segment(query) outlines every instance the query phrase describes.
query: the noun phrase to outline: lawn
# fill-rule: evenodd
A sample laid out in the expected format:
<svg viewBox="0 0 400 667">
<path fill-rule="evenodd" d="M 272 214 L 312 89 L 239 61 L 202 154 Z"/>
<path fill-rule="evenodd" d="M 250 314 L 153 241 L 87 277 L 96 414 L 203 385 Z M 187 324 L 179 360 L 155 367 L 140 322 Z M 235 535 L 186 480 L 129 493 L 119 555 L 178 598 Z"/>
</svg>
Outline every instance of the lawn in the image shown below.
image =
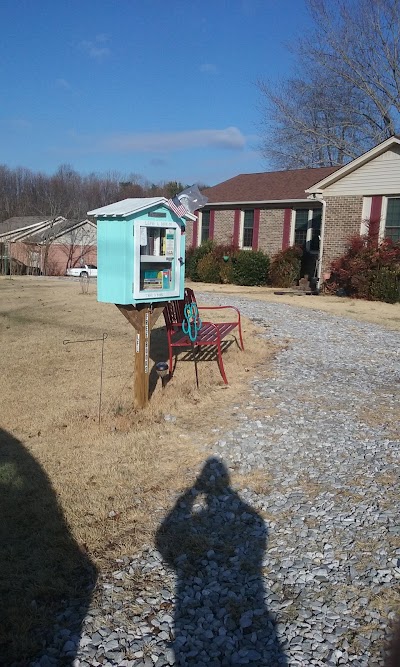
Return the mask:
<svg viewBox="0 0 400 667">
<path fill-rule="evenodd" d="M 186 351 L 180 355 L 173 381 L 163 390 L 152 373 L 152 397 L 148 409 L 137 413 L 132 407 L 134 330 L 113 305 L 97 303 L 94 285 L 83 295 L 79 281 L 23 277 L 0 279 L 1 390 L 0 475 L 2 529 L 0 553 L 0 616 L 7 617 L 0 639 L 0 662 L 33 655 L 40 644 L 41 633 L 62 599 L 79 596 L 83 605 L 88 604 L 97 573 L 107 570 L 111 560 L 130 553 L 152 539 L 158 520 L 157 509 L 175 492 L 185 488 L 186 472 L 205 458 L 201 447 L 213 437 L 212 428 L 229 423 L 229 406 L 244 393 L 255 368 L 263 361 L 265 370 L 275 350 L 257 335 L 256 327 L 244 319 L 245 353 L 233 343 L 224 353 L 225 370 L 231 385 L 224 387 L 214 358 L 198 361 L 200 388 L 196 390 L 194 366 Z M 151 362 L 167 359 L 166 335 L 161 317 L 152 333 Z M 98 420 L 102 333 L 107 333 L 104 348 L 102 407 L 100 427 Z M 63 344 L 63 340 L 91 342 Z"/>
</svg>

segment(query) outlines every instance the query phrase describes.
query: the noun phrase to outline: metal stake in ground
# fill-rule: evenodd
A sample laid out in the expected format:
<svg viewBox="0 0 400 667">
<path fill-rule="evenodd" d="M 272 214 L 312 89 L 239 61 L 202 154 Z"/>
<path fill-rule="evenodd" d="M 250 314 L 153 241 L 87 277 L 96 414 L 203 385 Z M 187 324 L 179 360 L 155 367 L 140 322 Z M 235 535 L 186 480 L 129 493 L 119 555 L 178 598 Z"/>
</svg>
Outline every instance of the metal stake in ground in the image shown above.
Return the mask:
<svg viewBox="0 0 400 667">
<path fill-rule="evenodd" d="M 109 335 L 104 331 L 101 338 L 92 339 L 74 340 L 72 341 L 67 339 L 63 341 L 63 345 L 66 345 L 78 343 L 86 343 L 102 341 L 101 352 L 100 377 L 99 401 L 98 416 L 98 423 L 100 426 L 101 418 L 102 396 L 103 374 L 104 352 L 104 341 Z"/>
</svg>

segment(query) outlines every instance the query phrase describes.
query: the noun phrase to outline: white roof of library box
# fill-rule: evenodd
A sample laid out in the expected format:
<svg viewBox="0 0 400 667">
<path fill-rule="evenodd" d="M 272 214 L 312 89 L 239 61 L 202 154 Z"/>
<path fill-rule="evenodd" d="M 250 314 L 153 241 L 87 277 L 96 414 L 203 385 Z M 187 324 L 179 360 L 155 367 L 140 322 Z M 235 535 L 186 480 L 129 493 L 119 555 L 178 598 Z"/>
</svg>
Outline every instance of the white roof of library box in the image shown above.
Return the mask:
<svg viewBox="0 0 400 667">
<path fill-rule="evenodd" d="M 165 197 L 151 197 L 147 198 L 128 198 L 102 207 L 88 212 L 87 215 L 111 217 L 112 216 L 120 216 L 125 217 L 130 215 L 161 204 L 169 208 L 168 201 Z M 192 220 L 196 220 L 195 216 L 188 212 L 182 217 Z"/>
</svg>

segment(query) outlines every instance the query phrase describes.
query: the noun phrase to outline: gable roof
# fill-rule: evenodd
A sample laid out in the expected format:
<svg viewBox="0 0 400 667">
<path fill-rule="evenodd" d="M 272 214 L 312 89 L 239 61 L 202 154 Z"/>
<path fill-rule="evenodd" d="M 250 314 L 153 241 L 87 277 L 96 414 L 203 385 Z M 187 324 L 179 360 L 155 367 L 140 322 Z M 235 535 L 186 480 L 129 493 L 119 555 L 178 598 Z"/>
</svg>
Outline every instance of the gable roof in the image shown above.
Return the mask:
<svg viewBox="0 0 400 667">
<path fill-rule="evenodd" d="M 35 231 L 24 239 L 25 241 L 30 243 L 39 244 L 53 241 L 67 233 L 84 226 L 84 225 L 88 225 L 93 228 L 94 232 L 96 229 L 96 224 L 89 220 L 85 219 L 81 221 L 73 220 L 63 220 L 53 226 L 42 228 L 38 231 Z"/>
<path fill-rule="evenodd" d="M 13 230 L 4 231 L 2 227 L 4 223 L 0 223 L 0 240 L 6 240 L 11 242 L 22 241 L 29 243 L 41 244 L 47 241 L 52 241 L 66 233 L 82 226 L 87 223 L 95 229 L 96 227 L 95 223 L 86 219 L 82 221 L 72 220 L 68 220 L 60 215 L 59 217 L 20 227 L 20 224 L 16 223 Z M 26 216 L 16 219 L 20 221 L 30 219 Z"/>
<path fill-rule="evenodd" d="M 16 216 L 7 219 L 0 223 L 0 234 L 13 231 L 34 225 L 37 225 L 41 223 L 45 222 L 50 219 L 42 216 Z"/>
<path fill-rule="evenodd" d="M 169 208 L 168 201 L 165 197 L 151 197 L 149 198 L 128 198 L 102 207 L 88 212 L 88 215 L 99 216 L 119 216 L 126 217 L 135 213 L 137 213 L 158 205 L 163 205 Z M 183 217 L 192 220 L 196 220 L 196 217 L 189 213 L 186 213 Z"/>
<path fill-rule="evenodd" d="M 0 224 L 0 238 L 10 240 L 14 240 L 21 239 L 30 234 L 34 231 L 38 231 L 49 227 L 64 221 L 66 220 L 62 215 L 55 218 L 44 219 L 37 216 L 19 216 L 7 220 Z"/>
<path fill-rule="evenodd" d="M 337 171 L 339 167 L 334 167 L 309 168 L 250 174 L 241 174 L 201 192 L 208 197 L 208 204 L 225 203 L 247 203 L 301 200 L 307 201 L 306 189 L 318 181 Z"/>
<path fill-rule="evenodd" d="M 306 192 L 313 194 L 315 193 L 319 193 L 325 188 L 333 184 L 357 169 L 385 152 L 393 146 L 400 146 L 400 136 L 395 136 L 390 137 L 355 159 L 343 166 L 339 168 L 333 174 L 328 174 L 307 189 Z"/>
</svg>

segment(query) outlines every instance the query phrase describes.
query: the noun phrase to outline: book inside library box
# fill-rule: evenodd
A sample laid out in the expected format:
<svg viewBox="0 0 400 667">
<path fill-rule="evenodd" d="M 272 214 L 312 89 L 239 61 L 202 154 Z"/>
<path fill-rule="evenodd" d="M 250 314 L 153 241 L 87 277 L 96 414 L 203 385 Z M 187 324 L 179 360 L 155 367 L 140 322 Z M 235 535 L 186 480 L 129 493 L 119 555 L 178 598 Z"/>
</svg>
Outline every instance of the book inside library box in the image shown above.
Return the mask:
<svg viewBox="0 0 400 667">
<path fill-rule="evenodd" d="M 174 288 L 174 273 L 171 266 L 175 256 L 175 230 L 161 227 L 146 227 L 140 226 L 140 291 L 170 290 Z"/>
</svg>

